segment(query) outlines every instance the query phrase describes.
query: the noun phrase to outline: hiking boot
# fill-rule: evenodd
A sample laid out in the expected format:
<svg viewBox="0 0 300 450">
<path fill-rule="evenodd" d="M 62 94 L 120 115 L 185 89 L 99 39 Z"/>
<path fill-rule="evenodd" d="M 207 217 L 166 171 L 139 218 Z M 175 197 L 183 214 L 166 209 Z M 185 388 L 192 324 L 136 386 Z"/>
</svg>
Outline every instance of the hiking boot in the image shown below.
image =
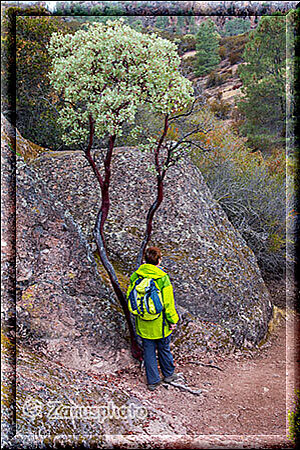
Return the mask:
<svg viewBox="0 0 300 450">
<path fill-rule="evenodd" d="M 153 384 L 149 384 L 147 385 L 148 389 L 148 390 L 153 391 L 160 385 L 160 381 L 157 383 Z"/>
<path fill-rule="evenodd" d="M 163 381 L 167 383 L 171 383 L 170 382 L 178 380 L 180 378 L 178 374 L 174 373 L 172 375 L 168 377 L 164 377 Z"/>
</svg>

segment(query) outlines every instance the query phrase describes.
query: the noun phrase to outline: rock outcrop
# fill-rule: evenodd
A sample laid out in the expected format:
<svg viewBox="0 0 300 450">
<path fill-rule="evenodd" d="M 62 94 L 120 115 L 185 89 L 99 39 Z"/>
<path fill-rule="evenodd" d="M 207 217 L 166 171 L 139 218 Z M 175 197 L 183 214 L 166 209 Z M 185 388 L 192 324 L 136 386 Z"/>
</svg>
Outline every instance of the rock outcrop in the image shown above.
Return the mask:
<svg viewBox="0 0 300 450">
<path fill-rule="evenodd" d="M 124 329 L 124 325 L 110 292 L 104 285 L 96 269 L 96 265 L 92 255 L 87 252 L 88 248 L 82 234 L 72 218 L 52 196 L 45 185 L 29 167 L 19 161 L 17 173 L 17 203 L 16 237 L 17 251 L 16 271 L 17 279 L 17 323 L 24 340 L 28 340 L 31 347 L 35 346 L 48 355 L 53 354 L 69 366 L 86 367 L 94 357 L 107 352 L 108 347 L 115 348 L 124 346 L 126 342 L 121 343 L 125 334 L 118 333 L 117 329 Z"/>
<path fill-rule="evenodd" d="M 226 331 L 237 346 L 257 344 L 265 336 L 272 309 L 268 293 L 260 274 L 254 255 L 230 223 L 222 209 L 212 197 L 199 170 L 187 159 L 181 165 L 170 170 L 165 185 L 165 198 L 155 217 L 153 229 L 152 244 L 158 245 L 163 251 L 163 265 L 170 275 L 174 284 L 177 304 L 186 312 L 202 321 L 217 324 Z M 141 152 L 136 148 L 117 148 L 114 156 L 111 192 L 111 209 L 105 228 L 109 254 L 115 266 L 123 288 L 125 289 L 130 275 L 135 268 L 135 260 L 144 230 L 147 211 L 154 199 L 155 187 L 155 177 L 148 169 L 151 163 L 150 156 Z M 49 152 L 34 160 L 32 166 L 55 198 L 61 202 L 81 228 L 91 246 L 93 246 L 92 231 L 100 198 L 99 189 L 92 173 L 80 151 L 69 153 L 57 153 Z"/>
<path fill-rule="evenodd" d="M 14 154 L 15 131 L 2 117 L 2 205 L 6 207 L 2 217 L 3 240 L 2 265 L 2 315 L 3 386 L 2 437 L 3 448 L 46 448 L 59 445 L 65 447 L 85 444 L 87 448 L 107 448 L 112 446 L 111 440 L 115 437 L 134 433 L 139 436 L 166 433 L 172 435 L 187 433 L 183 425 L 174 423 L 173 417 L 155 409 L 149 401 L 140 399 L 130 393 L 131 389 L 121 390 L 110 374 L 139 365 L 130 357 L 124 319 L 109 287 L 105 285 L 98 272 L 94 258 L 80 229 L 66 209 L 49 191 L 46 185 L 32 169 Z M 13 170 L 17 159 L 17 171 Z"/>
<path fill-rule="evenodd" d="M 15 148 L 30 147 L 29 143 L 16 133 L 17 145 L 14 147 L 15 131 L 2 116 L 2 160 L 3 166 L 2 204 L 5 208 L 2 219 L 3 239 L 2 243 L 3 283 L 4 331 L 9 340 L 14 341 L 14 322 L 16 318 L 18 343 L 70 367 L 88 369 L 97 363 L 97 370 L 118 367 L 120 357 L 127 357 L 126 351 L 121 352 L 127 345 L 124 319 L 119 306 L 110 290 L 103 282 L 98 272 L 94 257 L 89 250 L 85 237 L 64 206 L 57 201 L 38 176 L 20 157 L 14 154 Z M 15 303 L 12 285 L 14 282 Z M 13 170 L 17 162 L 17 171 Z"/>
<path fill-rule="evenodd" d="M 113 367 L 107 353 L 107 346 L 125 356 L 123 349 L 127 347 L 127 335 L 124 318 L 101 265 L 95 265 L 92 231 L 100 199 L 98 186 L 81 152 L 65 153 L 46 152 L 28 164 L 19 158 L 17 173 L 16 233 L 17 251 L 16 269 L 17 279 L 17 322 L 23 341 L 71 367 L 90 367 L 94 357 L 98 359 L 98 368 Z M 209 340 L 239 347 L 256 345 L 265 337 L 272 312 L 272 306 L 253 253 L 233 227 L 218 204 L 212 197 L 199 170 L 188 159 L 170 171 L 166 180 L 164 200 L 155 217 L 151 243 L 161 247 L 164 255 L 163 265 L 170 275 L 175 289 L 176 301 L 183 323 L 174 336 L 178 351 L 197 346 L 207 351 Z M 116 269 L 122 288 L 126 289 L 130 275 L 135 268 L 135 260 L 144 230 L 147 211 L 154 199 L 155 177 L 148 169 L 150 164 L 149 155 L 132 148 L 118 148 L 114 156 L 111 196 L 111 210 L 105 228 L 109 255 Z"/>
</svg>

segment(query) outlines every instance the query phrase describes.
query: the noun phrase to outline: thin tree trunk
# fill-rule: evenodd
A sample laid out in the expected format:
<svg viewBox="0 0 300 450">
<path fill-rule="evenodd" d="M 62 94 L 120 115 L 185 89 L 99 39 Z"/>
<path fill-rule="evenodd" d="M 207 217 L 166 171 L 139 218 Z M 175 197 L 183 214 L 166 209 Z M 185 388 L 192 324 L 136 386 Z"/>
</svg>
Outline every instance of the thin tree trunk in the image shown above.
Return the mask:
<svg viewBox="0 0 300 450">
<path fill-rule="evenodd" d="M 108 215 L 110 206 L 109 188 L 110 184 L 111 168 L 111 160 L 116 136 L 110 136 L 109 145 L 104 162 L 105 173 L 103 179 L 93 158 L 91 155 L 91 150 L 93 142 L 94 132 L 94 124 L 92 119 L 90 116 L 90 136 L 88 148 L 85 152 L 85 155 L 99 183 L 101 189 L 102 199 L 101 205 L 94 228 L 94 236 L 101 261 L 105 269 L 109 276 L 112 286 L 124 312 L 130 335 L 132 356 L 141 361 L 142 359 L 142 351 L 136 340 L 136 335 L 131 320 L 130 314 L 127 303 L 125 294 L 123 293 L 114 269 L 108 258 L 106 248 L 104 233 L 104 225 Z"/>
<path fill-rule="evenodd" d="M 130 335 L 131 347 L 131 352 L 133 357 L 141 361 L 142 359 L 142 352 L 140 347 L 137 342 L 136 338 L 136 334 L 131 321 L 131 317 L 129 312 L 126 298 L 120 286 L 114 269 L 107 256 L 106 248 L 105 247 L 105 243 L 102 238 L 103 230 L 101 230 L 101 223 L 103 223 L 104 225 L 102 212 L 100 208 L 96 222 L 94 230 L 94 238 L 95 238 L 99 254 L 101 261 L 105 269 L 109 276 L 112 286 L 117 297 L 121 305 L 124 312 L 128 327 Z"/>
<path fill-rule="evenodd" d="M 146 224 L 146 229 L 145 233 L 144 238 L 141 245 L 136 263 L 136 270 L 142 263 L 143 258 L 145 251 L 145 250 L 150 240 L 152 229 L 153 218 L 156 211 L 157 211 L 163 200 L 163 187 L 164 189 L 163 180 L 160 176 L 158 176 L 157 185 L 157 196 L 155 201 L 150 208 L 147 215 Z"/>
<path fill-rule="evenodd" d="M 166 113 L 164 125 L 164 129 L 161 137 L 158 143 L 154 153 L 154 159 L 155 167 L 157 174 L 157 192 L 155 201 L 150 207 L 147 215 L 146 224 L 146 228 L 144 238 L 140 247 L 140 248 L 136 263 L 136 269 L 141 265 L 144 255 L 147 246 L 151 238 L 153 218 L 155 213 L 158 209 L 163 201 L 164 191 L 164 185 L 163 183 L 166 172 L 166 169 L 161 164 L 159 159 L 161 147 L 166 136 L 168 131 L 169 123 L 169 115 Z"/>
</svg>

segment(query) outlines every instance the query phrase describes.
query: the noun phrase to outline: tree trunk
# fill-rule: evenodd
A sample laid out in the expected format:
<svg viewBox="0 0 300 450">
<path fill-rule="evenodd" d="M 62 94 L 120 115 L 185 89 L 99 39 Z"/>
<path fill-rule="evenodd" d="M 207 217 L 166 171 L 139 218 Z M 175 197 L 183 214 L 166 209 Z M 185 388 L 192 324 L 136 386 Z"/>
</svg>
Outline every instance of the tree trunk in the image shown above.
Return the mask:
<svg viewBox="0 0 300 450">
<path fill-rule="evenodd" d="M 108 258 L 106 253 L 105 244 L 102 237 L 101 223 L 104 223 L 102 219 L 102 212 L 100 208 L 94 230 L 94 238 L 95 238 L 99 254 L 101 261 L 105 269 L 108 274 L 113 288 L 118 300 L 120 303 L 124 312 L 128 327 L 130 335 L 131 347 L 131 352 L 133 357 L 141 361 L 142 361 L 142 351 L 137 341 L 135 331 L 131 321 L 131 317 L 128 308 L 126 297 L 122 291 L 120 286 L 114 269 Z"/>
<path fill-rule="evenodd" d="M 90 136 L 89 145 L 85 153 L 86 158 L 91 166 L 100 185 L 102 197 L 101 207 L 99 211 L 94 229 L 94 236 L 101 261 L 109 277 L 116 295 L 123 309 L 129 330 L 130 335 L 132 356 L 142 362 L 142 351 L 137 341 L 135 331 L 131 321 L 131 318 L 127 303 L 126 297 L 119 284 L 114 268 L 108 258 L 106 248 L 104 233 L 104 225 L 108 215 L 110 206 L 109 190 L 111 171 L 111 160 L 116 136 L 110 136 L 109 145 L 104 162 L 105 173 L 103 179 L 90 152 L 92 146 L 94 130 L 92 117 L 90 120 Z"/>
<path fill-rule="evenodd" d="M 146 222 L 146 229 L 144 238 L 141 245 L 136 263 L 136 269 L 141 265 L 146 248 L 150 240 L 152 229 L 153 218 L 155 213 L 158 209 L 162 202 L 164 193 L 163 188 L 164 188 L 163 181 L 166 173 L 166 169 L 163 164 L 161 164 L 159 159 L 160 153 L 161 148 L 164 140 L 167 134 L 169 126 L 169 115 L 166 113 L 164 121 L 164 128 L 160 139 L 155 150 L 154 155 L 154 159 L 155 167 L 157 175 L 157 193 L 155 202 L 153 203 L 148 212 Z"/>
<path fill-rule="evenodd" d="M 142 263 L 143 258 L 145 251 L 145 250 L 150 240 L 152 229 L 153 218 L 155 213 L 158 209 L 162 202 L 163 198 L 163 180 L 159 175 L 157 178 L 157 196 L 155 201 L 150 208 L 147 215 L 145 235 L 140 248 L 136 264 L 136 270 Z"/>
</svg>

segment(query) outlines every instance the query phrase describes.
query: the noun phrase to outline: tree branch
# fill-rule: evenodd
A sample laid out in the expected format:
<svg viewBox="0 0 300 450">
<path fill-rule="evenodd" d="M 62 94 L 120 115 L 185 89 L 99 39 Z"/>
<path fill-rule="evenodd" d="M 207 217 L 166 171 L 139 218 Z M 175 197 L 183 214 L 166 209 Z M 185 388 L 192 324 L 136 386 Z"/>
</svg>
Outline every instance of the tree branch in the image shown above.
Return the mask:
<svg viewBox="0 0 300 450">
<path fill-rule="evenodd" d="M 201 366 L 214 368 L 220 371 L 223 371 L 223 369 L 222 369 L 218 366 L 211 364 L 205 364 L 198 361 L 187 361 L 186 364 L 194 364 L 201 365 Z"/>
<path fill-rule="evenodd" d="M 89 137 L 89 141 L 87 149 L 84 150 L 85 156 L 93 170 L 94 173 L 99 183 L 101 190 L 103 189 L 104 182 L 99 170 L 92 156 L 91 155 L 91 151 L 93 143 L 94 137 L 94 121 L 91 115 L 89 117 L 90 130 Z"/>
<path fill-rule="evenodd" d="M 174 381 L 167 383 L 163 383 L 163 384 L 166 388 L 168 385 L 172 385 L 175 387 L 179 388 L 180 390 L 189 392 L 195 395 L 200 395 L 203 391 L 204 390 L 200 389 L 195 390 L 184 384 L 179 383 Z"/>
<path fill-rule="evenodd" d="M 165 170 L 162 171 L 161 166 L 159 160 L 159 156 L 162 145 L 165 138 L 167 134 L 169 124 L 168 120 L 170 115 L 166 114 L 165 117 L 164 129 L 161 137 L 154 152 L 155 167 L 157 174 L 157 183 L 156 198 L 154 202 L 151 206 L 148 211 L 146 222 L 146 228 L 144 238 L 140 247 L 136 263 L 136 269 L 141 265 L 145 250 L 147 246 L 151 236 L 152 230 L 152 226 L 153 218 L 155 213 L 158 209 L 163 200 L 164 187 L 163 182 L 165 174 Z"/>
<path fill-rule="evenodd" d="M 161 137 L 156 148 L 154 153 L 155 157 L 155 168 L 158 176 L 160 177 L 161 175 L 161 166 L 159 162 L 159 155 L 161 148 L 162 145 L 165 138 L 166 137 L 169 125 L 169 116 L 167 113 L 165 116 L 164 125 L 164 129 Z"/>
<path fill-rule="evenodd" d="M 170 122 L 179 118 L 186 117 L 191 115 L 194 109 L 194 107 L 196 103 L 197 99 L 195 98 L 191 106 L 191 108 L 188 112 L 181 114 L 180 114 L 176 116 L 172 116 L 169 120 Z"/>
<path fill-rule="evenodd" d="M 129 330 L 131 341 L 131 348 L 132 356 L 138 360 L 142 360 L 142 352 L 137 342 L 135 331 L 132 324 L 125 295 L 122 290 L 113 266 L 109 260 L 107 255 L 105 239 L 103 230 L 110 206 L 109 191 L 111 171 L 111 163 L 114 145 L 116 137 L 115 135 L 109 137 L 109 144 L 104 163 L 105 177 L 104 175 L 104 181 L 95 163 L 90 154 L 93 141 L 94 129 L 94 125 L 91 115 L 90 118 L 90 135 L 89 144 L 86 153 L 88 160 L 92 166 L 100 185 L 102 197 L 102 202 L 97 217 L 93 233 L 101 261 L 105 269 L 108 274 L 115 293 L 123 309 Z"/>
</svg>

